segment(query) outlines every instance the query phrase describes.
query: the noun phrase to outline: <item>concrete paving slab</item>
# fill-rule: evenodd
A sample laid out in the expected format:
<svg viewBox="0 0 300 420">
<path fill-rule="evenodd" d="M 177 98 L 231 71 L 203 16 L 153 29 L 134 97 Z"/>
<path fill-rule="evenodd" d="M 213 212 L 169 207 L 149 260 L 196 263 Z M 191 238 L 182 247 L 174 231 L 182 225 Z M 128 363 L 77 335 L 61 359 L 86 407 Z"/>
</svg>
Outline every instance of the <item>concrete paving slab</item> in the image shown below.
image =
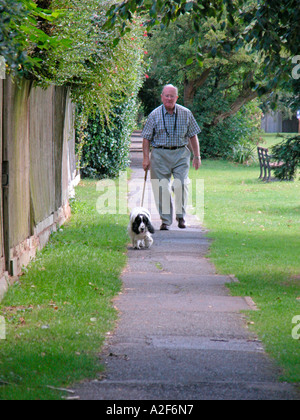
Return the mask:
<svg viewBox="0 0 300 420">
<path fill-rule="evenodd" d="M 158 337 L 154 336 L 149 338 L 152 340 L 152 346 L 159 348 L 173 350 L 171 349 L 192 350 L 221 351 L 228 351 L 235 352 L 233 351 L 253 353 L 264 353 L 264 348 L 259 340 L 241 339 L 225 339 L 206 337 L 201 336 L 201 337 L 194 336 L 190 337 L 183 336 L 183 337 L 176 336 L 164 337 Z"/>
<path fill-rule="evenodd" d="M 183 336 L 214 337 L 219 339 L 236 338 L 241 338 L 246 339 L 250 337 L 254 338 L 245 327 L 245 315 L 234 312 L 202 312 L 166 311 L 153 311 L 151 314 L 147 311 L 136 313 L 134 310 L 128 311 L 124 307 L 120 314 L 121 322 L 119 322 L 117 333 L 123 336 L 127 336 L 135 340 L 137 336 L 142 337 L 155 335 L 160 336 L 170 336 L 171 333 L 176 336 Z"/>
<path fill-rule="evenodd" d="M 134 401 L 149 400 L 165 402 L 166 401 L 194 401 L 217 400 L 271 400 L 293 400 L 294 391 L 292 386 L 288 384 L 280 384 L 272 382 L 268 383 L 255 383 L 216 381 L 203 382 L 199 381 L 195 383 L 183 384 L 164 381 L 151 382 L 146 380 L 142 381 L 129 381 L 125 382 L 105 381 L 101 382 L 96 380 L 86 384 L 81 390 L 80 395 L 81 400 L 101 400 L 116 401 L 116 395 L 118 400 L 124 401 L 127 400 Z"/>
<path fill-rule="evenodd" d="M 148 312 L 150 307 L 152 311 L 158 313 L 162 312 L 167 313 L 169 312 L 171 317 L 173 312 L 197 313 L 204 312 L 212 313 L 213 312 L 219 312 L 224 313 L 231 312 L 238 313 L 243 310 L 246 311 L 250 309 L 248 304 L 244 298 L 227 296 L 184 294 L 160 294 L 154 293 L 144 294 L 140 293 L 137 299 L 133 300 L 131 293 L 123 294 L 122 298 L 117 306 L 121 310 L 131 311 L 132 309 L 136 313 L 140 313 Z"/>
<path fill-rule="evenodd" d="M 184 261 L 184 255 L 182 255 L 177 259 L 173 254 L 166 255 L 162 253 L 151 254 L 146 251 L 138 258 L 135 251 L 134 255 L 129 251 L 129 264 L 127 268 L 127 272 L 162 273 L 160 274 L 169 273 L 178 273 L 193 275 L 197 274 L 206 275 L 211 275 L 215 274 L 215 269 L 212 265 L 209 260 L 200 256 L 196 256 L 186 255 L 186 261 Z"/>
<path fill-rule="evenodd" d="M 107 368 L 113 376 L 113 381 L 125 382 L 130 381 L 140 381 L 159 382 L 164 383 L 165 381 L 176 384 L 186 384 L 197 383 L 198 381 L 213 382 L 213 378 L 225 382 L 243 382 L 245 383 L 272 382 L 274 377 L 274 373 L 270 365 L 263 354 L 257 352 L 243 351 L 241 350 L 233 351 L 225 349 L 219 351 L 211 349 L 208 350 L 196 349 L 197 350 L 180 348 L 180 354 L 177 349 L 155 348 L 151 347 L 142 351 L 137 348 L 126 348 L 121 352 L 117 353 L 112 351 L 108 357 L 112 360 L 107 361 Z"/>
<path fill-rule="evenodd" d="M 228 296 L 228 290 L 225 286 L 228 281 L 228 276 L 208 275 L 191 275 L 184 273 L 180 274 L 166 273 L 149 273 L 145 272 L 146 273 L 128 273 L 123 275 L 124 287 L 124 293 L 136 294 L 145 293 L 172 294 L 183 294 L 190 293 L 195 294 L 199 292 L 199 288 L 206 295 Z"/>
</svg>

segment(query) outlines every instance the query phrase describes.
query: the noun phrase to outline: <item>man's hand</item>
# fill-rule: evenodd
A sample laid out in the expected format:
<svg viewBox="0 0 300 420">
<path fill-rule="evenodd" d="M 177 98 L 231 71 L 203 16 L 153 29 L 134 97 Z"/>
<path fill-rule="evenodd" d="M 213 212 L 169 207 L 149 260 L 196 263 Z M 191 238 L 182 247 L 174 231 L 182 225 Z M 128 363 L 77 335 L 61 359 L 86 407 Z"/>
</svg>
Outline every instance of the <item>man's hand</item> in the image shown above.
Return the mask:
<svg viewBox="0 0 300 420">
<path fill-rule="evenodd" d="M 202 161 L 201 163 L 201 158 L 194 158 L 193 161 L 193 168 L 194 166 L 195 170 L 199 170 L 200 166 L 201 168 Z"/>
<path fill-rule="evenodd" d="M 144 171 L 145 171 L 149 170 L 151 165 L 150 163 L 150 159 L 148 158 L 144 158 L 143 163 L 143 167 Z"/>
<path fill-rule="evenodd" d="M 202 163 L 201 160 L 200 147 L 198 137 L 197 135 L 190 139 L 190 145 L 195 156 L 193 160 L 193 167 L 198 171 Z"/>
</svg>

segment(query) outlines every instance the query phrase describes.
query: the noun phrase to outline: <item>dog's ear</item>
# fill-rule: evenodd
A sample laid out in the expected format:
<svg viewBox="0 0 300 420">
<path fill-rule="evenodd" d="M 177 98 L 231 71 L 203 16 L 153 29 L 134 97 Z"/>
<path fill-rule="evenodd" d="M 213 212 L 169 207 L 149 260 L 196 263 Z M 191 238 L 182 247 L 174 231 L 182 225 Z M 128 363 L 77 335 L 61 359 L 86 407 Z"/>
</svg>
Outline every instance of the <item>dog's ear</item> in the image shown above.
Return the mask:
<svg viewBox="0 0 300 420">
<path fill-rule="evenodd" d="M 133 220 L 132 227 L 132 231 L 138 235 L 140 232 L 139 233 L 139 228 L 141 221 L 141 219 L 139 215 Z"/>
<path fill-rule="evenodd" d="M 146 219 L 146 223 L 145 223 L 149 232 L 152 234 L 156 233 L 155 232 L 155 230 L 153 226 L 148 218 L 149 217 L 145 217 Z"/>
</svg>

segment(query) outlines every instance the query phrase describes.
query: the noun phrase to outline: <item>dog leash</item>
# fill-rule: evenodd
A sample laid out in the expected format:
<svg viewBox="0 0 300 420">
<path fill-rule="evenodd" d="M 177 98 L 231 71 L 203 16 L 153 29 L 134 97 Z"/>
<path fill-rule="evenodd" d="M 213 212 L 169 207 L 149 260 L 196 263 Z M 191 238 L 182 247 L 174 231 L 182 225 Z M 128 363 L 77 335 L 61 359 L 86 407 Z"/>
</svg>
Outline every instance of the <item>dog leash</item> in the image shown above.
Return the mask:
<svg viewBox="0 0 300 420">
<path fill-rule="evenodd" d="M 148 168 L 145 172 L 144 183 L 142 198 L 141 203 L 141 207 L 144 207 L 144 203 L 145 193 L 146 186 L 148 175 L 148 170 L 149 172 Z"/>
</svg>

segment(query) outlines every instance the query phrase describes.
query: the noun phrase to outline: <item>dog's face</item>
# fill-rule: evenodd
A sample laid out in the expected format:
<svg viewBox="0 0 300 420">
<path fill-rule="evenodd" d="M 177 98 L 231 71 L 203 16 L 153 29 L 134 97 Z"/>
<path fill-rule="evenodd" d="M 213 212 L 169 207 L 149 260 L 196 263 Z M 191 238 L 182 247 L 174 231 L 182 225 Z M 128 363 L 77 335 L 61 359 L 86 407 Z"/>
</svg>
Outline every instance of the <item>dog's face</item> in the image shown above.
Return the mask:
<svg viewBox="0 0 300 420">
<path fill-rule="evenodd" d="M 149 220 L 146 215 L 140 214 L 138 215 L 137 215 L 133 222 L 132 229 L 136 234 L 142 234 L 148 232 Z"/>
<path fill-rule="evenodd" d="M 155 230 L 151 222 L 151 217 L 150 213 L 145 209 L 140 207 L 132 210 L 130 217 L 130 222 L 128 226 L 128 233 L 132 240 L 133 246 L 135 249 L 150 248 L 153 243 L 153 240 L 151 234 L 154 234 Z"/>
</svg>

